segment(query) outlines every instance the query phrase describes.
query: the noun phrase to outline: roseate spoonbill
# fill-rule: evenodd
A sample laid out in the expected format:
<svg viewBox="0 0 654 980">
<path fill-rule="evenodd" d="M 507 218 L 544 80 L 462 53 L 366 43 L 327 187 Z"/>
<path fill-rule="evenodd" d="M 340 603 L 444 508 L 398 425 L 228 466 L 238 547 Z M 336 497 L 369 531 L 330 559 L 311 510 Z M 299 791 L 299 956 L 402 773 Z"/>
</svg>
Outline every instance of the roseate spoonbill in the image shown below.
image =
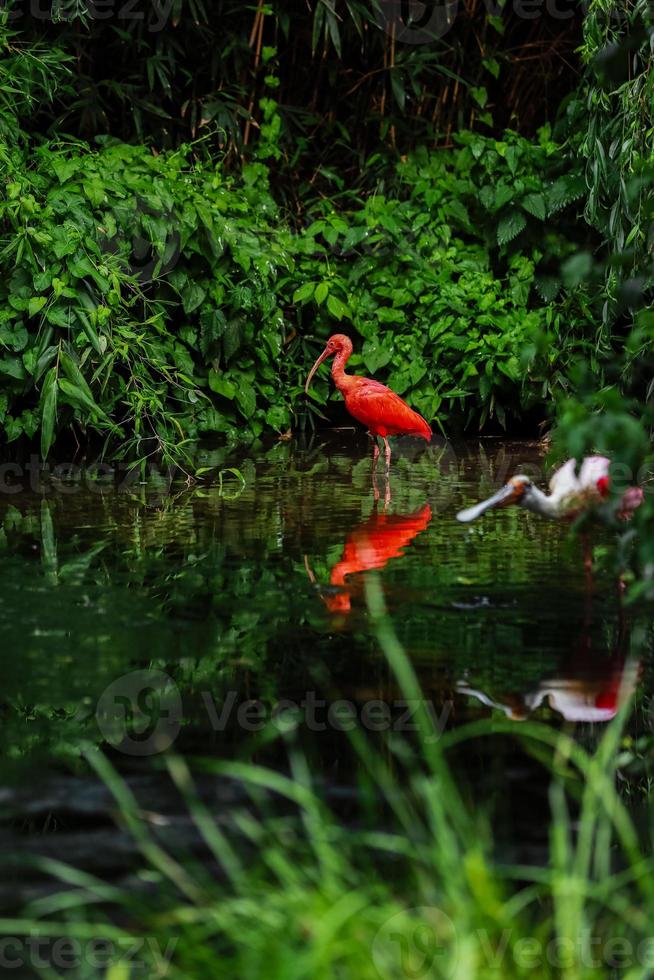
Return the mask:
<svg viewBox="0 0 654 980">
<path fill-rule="evenodd" d="M 594 649 L 589 615 L 571 656 L 566 657 L 558 670 L 552 675 L 546 675 L 530 685 L 527 691 L 503 692 L 496 696 L 470 686 L 466 679 L 457 683 L 456 692 L 474 697 L 485 705 L 503 711 L 507 717 L 517 721 L 524 720 L 545 702 L 566 720 L 578 722 L 609 722 L 638 686 L 642 671 L 640 662 L 627 656 L 629 636 L 620 616 L 620 626 L 614 648 L 607 652 Z"/>
<path fill-rule="evenodd" d="M 376 506 L 368 520 L 352 528 L 345 541 L 341 558 L 332 568 L 330 576 L 330 586 L 334 589 L 333 593 L 320 595 L 327 609 L 333 613 L 349 613 L 351 609 L 351 577 L 370 570 L 384 568 L 390 560 L 401 556 L 417 535 L 427 528 L 432 518 L 431 506 L 427 502 L 420 510 L 407 514 L 395 514 L 377 513 Z M 316 581 L 305 557 L 305 566 L 311 582 Z"/>
<path fill-rule="evenodd" d="M 589 676 L 570 671 L 561 676 L 544 679 L 527 692 L 503 694 L 496 698 L 463 682 L 456 683 L 457 693 L 473 697 L 488 707 L 501 710 L 507 717 L 515 721 L 525 720 L 545 702 L 566 720 L 576 722 L 592 722 L 605 723 L 613 719 L 622 705 L 631 695 L 638 685 L 640 670 L 639 662 L 618 660 L 609 663 L 604 674 L 597 671 Z"/>
<path fill-rule="evenodd" d="M 353 351 L 352 341 L 346 335 L 336 334 L 330 337 L 324 350 L 311 369 L 305 387 L 305 394 L 317 369 L 326 359 L 334 355 L 331 371 L 334 382 L 343 395 L 348 412 L 367 427 L 372 437 L 380 437 L 384 440 L 386 468 L 390 467 L 391 451 L 387 436 L 392 435 L 413 435 L 424 439 L 429 442 L 432 436 L 431 428 L 426 421 L 397 395 L 387 387 L 375 380 L 346 374 L 345 367 Z M 380 451 L 375 440 L 373 468 L 376 466 Z"/>
<path fill-rule="evenodd" d="M 583 459 L 578 475 L 574 458 L 569 460 L 553 474 L 549 486 L 549 496 L 537 488 L 529 477 L 522 475 L 515 476 L 503 487 L 488 499 L 461 511 L 456 516 L 460 522 L 470 522 L 489 510 L 516 504 L 525 509 L 549 518 L 558 520 L 573 519 L 581 513 L 597 506 L 608 496 L 610 484 L 610 459 L 600 456 L 593 456 Z M 627 520 L 643 500 L 643 490 L 637 487 L 630 487 L 624 493 L 618 515 Z"/>
</svg>

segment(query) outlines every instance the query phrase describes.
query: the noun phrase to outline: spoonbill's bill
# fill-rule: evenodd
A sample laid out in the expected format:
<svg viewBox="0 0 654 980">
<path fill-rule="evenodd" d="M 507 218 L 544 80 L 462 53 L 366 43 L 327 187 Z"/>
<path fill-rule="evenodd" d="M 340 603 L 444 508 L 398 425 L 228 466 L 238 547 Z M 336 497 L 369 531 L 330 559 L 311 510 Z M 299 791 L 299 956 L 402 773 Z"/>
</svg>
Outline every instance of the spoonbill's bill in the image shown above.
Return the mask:
<svg viewBox="0 0 654 980">
<path fill-rule="evenodd" d="M 375 380 L 346 374 L 345 367 L 353 351 L 352 341 L 346 335 L 336 334 L 330 337 L 324 350 L 311 369 L 304 388 L 306 393 L 317 368 L 329 357 L 334 356 L 331 371 L 334 382 L 343 395 L 348 412 L 358 421 L 365 425 L 373 437 L 382 437 L 385 447 L 386 468 L 389 469 L 391 454 L 388 436 L 399 435 L 413 435 L 431 441 L 432 430 L 426 421 L 389 388 Z M 380 451 L 376 441 L 372 466 L 376 466 Z"/>
</svg>

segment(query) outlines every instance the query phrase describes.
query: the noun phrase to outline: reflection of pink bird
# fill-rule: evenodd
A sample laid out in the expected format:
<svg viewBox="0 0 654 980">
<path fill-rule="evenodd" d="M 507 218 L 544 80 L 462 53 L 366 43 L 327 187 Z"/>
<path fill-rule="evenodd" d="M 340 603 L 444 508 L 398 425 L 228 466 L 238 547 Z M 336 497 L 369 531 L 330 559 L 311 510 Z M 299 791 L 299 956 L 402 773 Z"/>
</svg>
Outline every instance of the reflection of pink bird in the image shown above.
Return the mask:
<svg viewBox="0 0 654 980">
<path fill-rule="evenodd" d="M 487 706 L 501 710 L 507 717 L 517 721 L 524 720 L 547 700 L 550 707 L 569 722 L 609 722 L 635 690 L 639 679 L 639 663 L 616 657 L 606 665 L 599 661 L 591 665 L 593 669 L 587 673 L 579 669 L 580 665 L 570 667 L 563 676 L 543 679 L 532 689 L 525 693 L 501 694 L 498 700 L 481 691 L 468 686 L 465 682 L 458 683 L 456 689 L 459 693 L 474 697 Z"/>
<path fill-rule="evenodd" d="M 376 380 L 345 374 L 345 366 L 354 349 L 351 340 L 345 335 L 337 334 L 330 337 L 324 350 L 311 369 L 304 388 L 306 392 L 317 369 L 328 357 L 335 355 L 331 373 L 336 385 L 343 395 L 348 412 L 367 427 L 373 437 L 381 436 L 385 445 L 386 468 L 390 465 L 391 451 L 387 436 L 392 435 L 414 435 L 429 441 L 432 436 L 431 428 L 421 416 L 413 410 L 396 394 Z M 376 465 L 380 448 L 375 444 L 373 465 Z"/>
<path fill-rule="evenodd" d="M 501 489 L 488 499 L 458 513 L 457 520 L 464 522 L 471 522 L 488 510 L 516 504 L 530 511 L 552 519 L 571 519 L 601 503 L 608 496 L 610 485 L 610 460 L 601 456 L 594 456 L 583 459 L 578 475 L 576 471 L 576 461 L 572 458 L 553 474 L 549 486 L 550 492 L 548 496 L 535 486 L 528 476 L 516 475 Z M 618 515 L 626 520 L 643 501 L 643 490 L 637 487 L 631 487 L 625 490 Z"/>
<path fill-rule="evenodd" d="M 345 542 L 341 559 L 333 566 L 330 576 L 330 585 L 344 589 L 334 594 L 321 596 L 329 611 L 335 613 L 348 613 L 351 609 L 351 593 L 345 589 L 351 576 L 365 571 L 384 568 L 390 559 L 400 557 L 414 538 L 429 525 L 432 515 L 429 504 L 425 504 L 418 512 L 404 515 L 392 515 L 373 513 L 369 519 L 351 530 Z"/>
</svg>

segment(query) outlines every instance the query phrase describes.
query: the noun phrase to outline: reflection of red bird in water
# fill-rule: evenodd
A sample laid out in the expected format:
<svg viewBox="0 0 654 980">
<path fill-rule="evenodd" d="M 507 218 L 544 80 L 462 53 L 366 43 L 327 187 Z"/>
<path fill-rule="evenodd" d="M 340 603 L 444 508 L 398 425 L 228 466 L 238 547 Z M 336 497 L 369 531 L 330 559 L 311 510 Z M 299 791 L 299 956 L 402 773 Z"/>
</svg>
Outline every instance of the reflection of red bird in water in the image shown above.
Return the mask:
<svg viewBox="0 0 654 980">
<path fill-rule="evenodd" d="M 329 584 L 340 591 L 320 596 L 331 613 L 348 613 L 351 609 L 351 584 L 348 580 L 359 573 L 385 567 L 389 560 L 400 557 L 406 548 L 430 523 L 432 515 L 429 504 L 425 504 L 419 511 L 406 515 L 378 513 L 374 511 L 369 519 L 351 530 L 346 540 L 341 559 L 332 567 Z M 306 564 L 308 574 L 313 583 L 316 578 Z"/>
<path fill-rule="evenodd" d="M 391 451 L 387 436 L 392 435 L 413 435 L 430 441 L 433 433 L 427 422 L 394 392 L 379 382 L 372 379 L 345 374 L 345 366 L 353 351 L 352 341 L 345 335 L 337 334 L 330 337 L 324 350 L 311 369 L 304 388 L 306 392 L 315 373 L 324 360 L 335 354 L 331 372 L 334 382 L 343 395 L 348 412 L 356 419 L 367 427 L 373 437 L 380 437 L 384 440 L 387 471 L 390 465 Z M 377 463 L 379 448 L 375 442 L 373 466 Z"/>
</svg>

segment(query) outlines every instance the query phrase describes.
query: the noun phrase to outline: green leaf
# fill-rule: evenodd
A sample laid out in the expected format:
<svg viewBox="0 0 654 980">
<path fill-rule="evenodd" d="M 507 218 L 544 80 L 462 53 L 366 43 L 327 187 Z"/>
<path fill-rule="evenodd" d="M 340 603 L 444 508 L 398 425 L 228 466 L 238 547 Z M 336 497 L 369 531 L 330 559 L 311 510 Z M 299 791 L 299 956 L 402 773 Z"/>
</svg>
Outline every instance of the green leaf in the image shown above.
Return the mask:
<svg viewBox="0 0 654 980">
<path fill-rule="evenodd" d="M 20 358 L 11 356 L 6 356 L 0 359 L 0 374 L 5 374 L 17 380 L 23 381 L 26 377 L 26 373 L 24 367 Z"/>
<path fill-rule="evenodd" d="M 53 325 L 63 328 L 68 328 L 70 325 L 70 308 L 66 306 L 67 307 L 54 305 L 49 307 L 46 313 L 46 320 Z"/>
<path fill-rule="evenodd" d="M 318 305 L 321 305 L 327 297 L 329 290 L 328 282 L 324 282 L 319 283 L 315 290 L 314 298 Z"/>
<path fill-rule="evenodd" d="M 191 282 L 186 286 L 182 292 L 182 303 L 183 309 L 186 314 L 190 314 L 200 306 L 203 301 L 206 294 L 204 289 L 197 283 Z"/>
<path fill-rule="evenodd" d="M 541 220 L 545 220 L 547 211 L 546 201 L 544 195 L 539 193 L 532 193 L 525 196 L 521 202 L 522 206 L 528 213 Z"/>
<path fill-rule="evenodd" d="M 57 406 L 57 368 L 53 367 L 46 374 L 42 388 L 40 401 L 41 417 L 41 456 L 44 461 L 47 457 L 53 441 L 56 418 Z"/>
<path fill-rule="evenodd" d="M 293 303 L 306 303 L 314 294 L 316 284 L 308 282 L 297 288 L 293 295 Z"/>
<path fill-rule="evenodd" d="M 61 184 L 65 183 L 83 164 L 81 158 L 66 159 L 62 157 L 52 154 L 50 160 L 50 165 Z"/>
<path fill-rule="evenodd" d="M 100 411 L 93 398 L 92 393 L 79 367 L 75 361 L 66 351 L 62 350 L 59 357 L 61 366 L 69 379 L 83 394 L 86 401 L 92 405 L 95 411 Z"/>
<path fill-rule="evenodd" d="M 555 213 L 573 201 L 583 196 L 586 191 L 586 186 L 584 178 L 580 175 L 567 175 L 556 180 L 549 190 L 548 195 L 548 213 L 551 214 Z"/>
<path fill-rule="evenodd" d="M 77 311 L 77 316 L 87 337 L 98 354 L 102 355 L 106 347 L 106 338 L 104 338 L 105 342 L 104 347 L 101 343 L 98 335 L 90 320 L 84 312 L 80 310 Z"/>
<path fill-rule="evenodd" d="M 400 110 L 404 112 L 406 100 L 406 93 L 403 79 L 401 74 L 400 74 L 395 67 L 391 72 L 390 76 L 392 92 Z"/>
<path fill-rule="evenodd" d="M 388 364 L 391 359 L 391 351 L 387 348 L 382 346 L 376 341 L 366 341 L 364 345 L 362 353 L 365 366 L 371 374 L 375 374 L 378 369 Z"/>
<path fill-rule="evenodd" d="M 219 471 L 218 475 L 219 485 L 219 496 L 229 499 L 234 499 L 240 495 L 246 485 L 246 481 L 240 470 L 234 467 L 227 467 Z M 226 474 L 233 476 L 241 485 L 234 490 L 224 491 L 224 478 Z"/>
<path fill-rule="evenodd" d="M 87 409 L 89 412 L 102 418 L 106 418 L 106 413 L 103 412 L 88 393 L 83 389 L 66 378 L 59 378 L 58 384 L 61 392 L 74 404 Z"/>
<path fill-rule="evenodd" d="M 83 189 L 86 196 L 92 205 L 97 206 L 101 205 L 105 199 L 105 188 L 97 179 L 90 181 L 83 181 Z"/>
<path fill-rule="evenodd" d="M 249 419 L 254 413 L 256 409 L 256 395 L 253 387 L 248 383 L 241 380 L 236 391 L 236 400 L 243 415 Z"/>
<path fill-rule="evenodd" d="M 350 318 L 351 316 L 349 309 L 343 302 L 334 295 L 330 294 L 327 299 L 327 307 L 331 315 L 336 319 L 340 321 L 345 317 Z"/>
<path fill-rule="evenodd" d="M 506 151 L 505 158 L 513 176 L 516 173 L 519 156 L 519 152 L 517 146 L 509 146 Z"/>
<path fill-rule="evenodd" d="M 288 428 L 290 421 L 288 410 L 282 406 L 273 406 L 266 414 L 266 420 L 267 424 L 280 433 Z"/>
<path fill-rule="evenodd" d="M 496 211 L 501 209 L 506 204 L 513 200 L 514 196 L 514 189 L 505 182 L 501 181 L 495 186 L 494 201 L 494 208 Z"/>
<path fill-rule="evenodd" d="M 36 316 L 43 308 L 46 304 L 48 297 L 40 296 L 30 298 L 28 306 L 28 313 L 30 317 Z"/>
<path fill-rule="evenodd" d="M 542 298 L 546 303 L 550 303 L 554 301 L 561 289 L 562 285 L 562 281 L 554 276 L 536 276 L 534 281 L 536 289 Z"/>
<path fill-rule="evenodd" d="M 500 66 L 497 60 L 494 57 L 482 58 L 482 63 L 487 70 L 497 79 L 500 73 Z"/>
<path fill-rule="evenodd" d="M 236 387 L 232 382 L 225 378 L 223 374 L 218 372 L 213 369 L 210 369 L 208 377 L 209 386 L 212 391 L 230 400 L 234 400 L 236 393 Z"/>
<path fill-rule="evenodd" d="M 467 209 L 463 203 L 456 198 L 451 199 L 445 207 L 446 214 L 452 217 L 462 225 L 467 231 L 470 227 L 470 217 Z"/>
<path fill-rule="evenodd" d="M 593 265 L 593 257 L 591 253 L 586 251 L 582 251 L 572 256 L 562 265 L 561 270 L 563 281 L 568 289 L 574 289 L 591 276 Z"/>
<path fill-rule="evenodd" d="M 497 231 L 497 240 L 499 245 L 504 245 L 512 240 L 523 231 L 526 226 L 526 219 L 523 213 L 517 210 L 513 210 L 500 220 Z"/>
</svg>

